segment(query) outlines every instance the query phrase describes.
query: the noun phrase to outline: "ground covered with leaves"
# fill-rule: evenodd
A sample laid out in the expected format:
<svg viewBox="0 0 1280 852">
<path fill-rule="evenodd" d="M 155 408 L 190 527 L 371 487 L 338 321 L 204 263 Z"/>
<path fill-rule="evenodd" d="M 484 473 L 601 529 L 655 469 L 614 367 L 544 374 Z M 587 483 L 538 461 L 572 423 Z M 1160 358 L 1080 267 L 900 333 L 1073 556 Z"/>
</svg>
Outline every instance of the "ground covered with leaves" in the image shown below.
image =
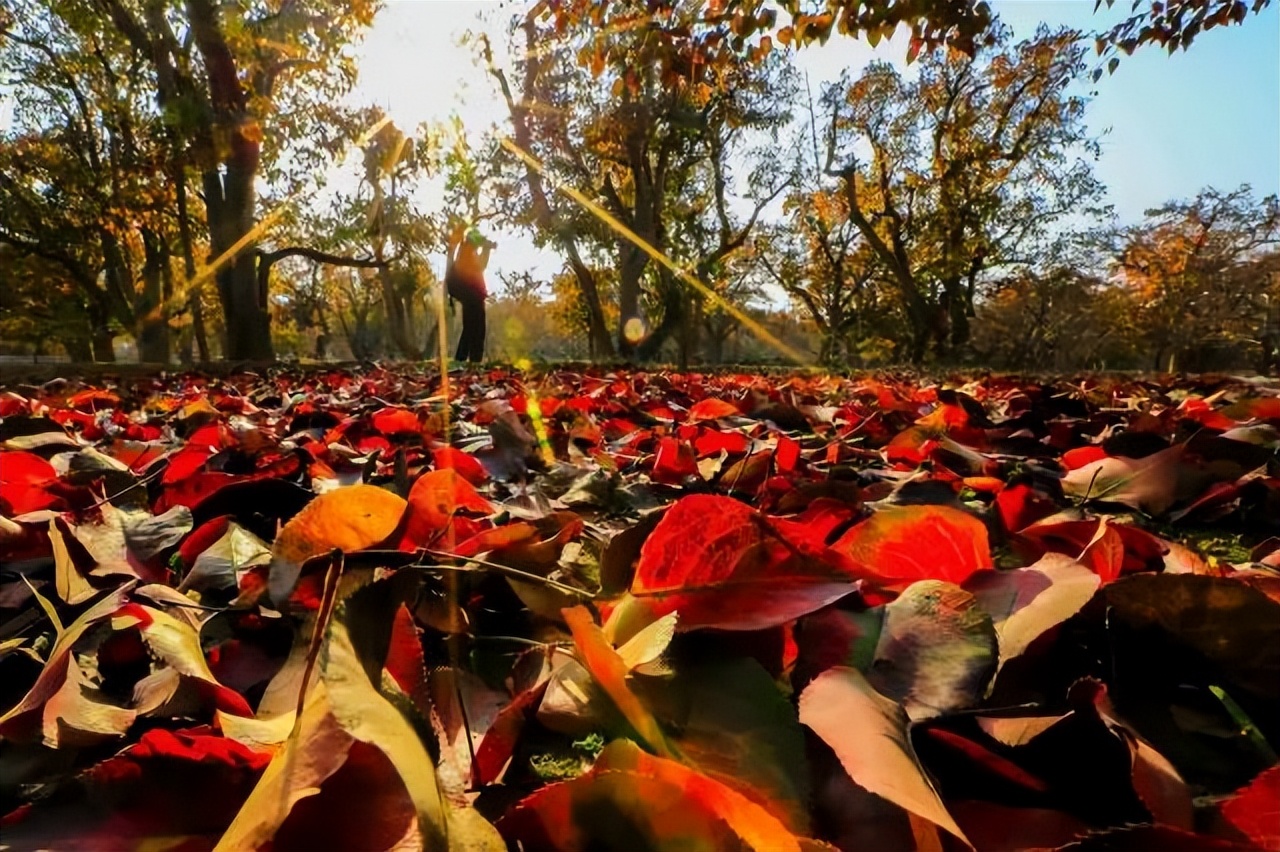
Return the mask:
<svg viewBox="0 0 1280 852">
<path fill-rule="evenodd" d="M 854 377 L 609 371 L 437 373 L 419 368 L 368 368 L 135 378 L 9 386 L 0 401 L 0 848 L 74 850 L 781 850 L 1280 850 L 1280 388 L 1209 377 L 1193 380 Z"/>
</svg>

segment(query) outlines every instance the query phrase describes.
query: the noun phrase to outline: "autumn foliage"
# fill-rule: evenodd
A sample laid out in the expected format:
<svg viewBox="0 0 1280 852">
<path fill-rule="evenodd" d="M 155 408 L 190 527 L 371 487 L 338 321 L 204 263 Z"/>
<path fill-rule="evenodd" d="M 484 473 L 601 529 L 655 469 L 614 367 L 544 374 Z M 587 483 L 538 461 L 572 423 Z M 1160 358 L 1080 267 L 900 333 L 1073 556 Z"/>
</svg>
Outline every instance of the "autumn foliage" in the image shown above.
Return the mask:
<svg viewBox="0 0 1280 852">
<path fill-rule="evenodd" d="M 434 371 L 378 369 L 295 371 L 10 387 L 0 397 L 0 825 L 5 848 L 77 850 L 673 850 L 1278 850 L 1276 745 L 1280 738 L 1280 398 L 1272 387 L 1225 379 L 1044 382 L 997 376 L 937 379 L 610 371 L 454 374 L 447 395 Z"/>
</svg>

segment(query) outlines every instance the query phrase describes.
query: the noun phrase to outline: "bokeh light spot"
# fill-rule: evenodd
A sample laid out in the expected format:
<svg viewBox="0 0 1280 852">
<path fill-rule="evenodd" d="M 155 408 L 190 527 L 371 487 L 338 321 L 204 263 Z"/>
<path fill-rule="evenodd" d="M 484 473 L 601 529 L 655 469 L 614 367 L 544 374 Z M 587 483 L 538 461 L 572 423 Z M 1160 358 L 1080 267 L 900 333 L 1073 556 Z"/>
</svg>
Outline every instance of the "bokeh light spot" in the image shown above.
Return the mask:
<svg viewBox="0 0 1280 852">
<path fill-rule="evenodd" d="M 638 317 L 632 317 L 626 320 L 623 329 L 623 335 L 628 342 L 635 344 L 639 342 L 645 337 L 647 330 L 644 321 Z"/>
</svg>

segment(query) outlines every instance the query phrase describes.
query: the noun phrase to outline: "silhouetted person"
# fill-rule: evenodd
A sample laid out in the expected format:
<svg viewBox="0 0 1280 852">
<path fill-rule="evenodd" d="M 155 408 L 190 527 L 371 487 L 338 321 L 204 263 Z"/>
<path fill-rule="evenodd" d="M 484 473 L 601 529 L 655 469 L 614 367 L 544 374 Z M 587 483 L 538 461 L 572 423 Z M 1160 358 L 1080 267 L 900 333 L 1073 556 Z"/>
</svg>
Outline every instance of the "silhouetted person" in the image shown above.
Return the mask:
<svg viewBox="0 0 1280 852">
<path fill-rule="evenodd" d="M 484 276 L 491 249 L 497 246 L 473 229 L 469 231 L 463 224 L 453 229 L 449 242 L 445 283 L 449 296 L 462 304 L 462 330 L 455 358 L 459 361 L 479 362 L 483 360 L 486 331 L 485 301 L 488 296 Z"/>
</svg>

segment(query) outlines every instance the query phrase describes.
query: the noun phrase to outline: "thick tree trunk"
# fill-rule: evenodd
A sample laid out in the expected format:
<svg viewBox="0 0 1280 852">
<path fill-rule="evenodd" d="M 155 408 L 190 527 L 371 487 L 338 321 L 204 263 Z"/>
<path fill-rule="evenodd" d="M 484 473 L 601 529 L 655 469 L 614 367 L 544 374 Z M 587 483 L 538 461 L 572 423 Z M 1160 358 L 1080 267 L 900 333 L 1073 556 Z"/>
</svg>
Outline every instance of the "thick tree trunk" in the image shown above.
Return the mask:
<svg viewBox="0 0 1280 852">
<path fill-rule="evenodd" d="M 629 357 L 636 352 L 641 340 L 631 340 L 628 334 L 641 327 L 630 321 L 639 319 L 639 302 L 642 276 L 649 258 L 637 247 L 627 241 L 622 241 L 619 250 L 619 305 L 620 313 L 617 334 L 617 354 L 625 358 Z"/>
<path fill-rule="evenodd" d="M 661 273 L 663 301 L 663 316 L 659 324 L 633 349 L 635 357 L 642 361 L 655 359 L 668 339 L 682 328 L 685 317 L 685 298 L 680 283 L 664 268 Z"/>
<path fill-rule="evenodd" d="M 256 240 L 248 237 L 255 228 L 253 173 L 234 164 L 228 167 L 225 176 L 216 171 L 206 171 L 203 177 L 210 233 L 211 253 L 217 261 L 235 245 L 238 249 L 233 258 L 223 262 L 216 274 L 225 325 L 225 357 L 234 360 L 268 361 L 275 360 L 271 341 L 268 295 L 259 284 Z"/>
</svg>

